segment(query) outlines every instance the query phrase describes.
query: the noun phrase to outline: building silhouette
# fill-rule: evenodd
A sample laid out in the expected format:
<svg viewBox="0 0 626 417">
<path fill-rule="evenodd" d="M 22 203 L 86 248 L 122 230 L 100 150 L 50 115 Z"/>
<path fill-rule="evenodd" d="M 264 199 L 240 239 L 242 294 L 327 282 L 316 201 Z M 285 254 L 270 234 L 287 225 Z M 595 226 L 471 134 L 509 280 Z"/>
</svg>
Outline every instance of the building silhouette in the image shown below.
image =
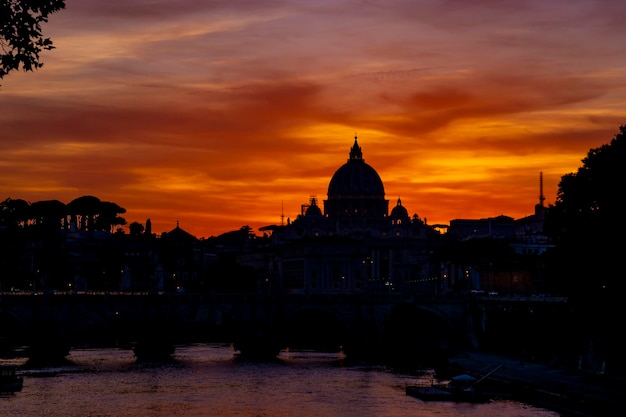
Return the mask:
<svg viewBox="0 0 626 417">
<path fill-rule="evenodd" d="M 24 221 L 10 226 L 0 226 L 0 289 L 87 291 L 265 291 L 295 293 L 392 292 L 433 295 L 476 290 L 515 293 L 532 293 L 543 279 L 541 257 L 551 245 L 542 232 L 545 213 L 542 178 L 540 176 L 540 198 L 533 214 L 517 220 L 504 215 L 485 219 L 453 219 L 446 233 L 441 233 L 442 225 L 429 225 L 426 220 L 408 210 L 398 197 L 390 209 L 383 181 L 374 167 L 366 163 L 356 135 L 345 160 L 330 177 L 324 200 L 310 195 L 294 219 L 261 228 L 261 237 L 248 227 L 199 240 L 176 224 L 176 228 L 158 235 L 153 233 L 149 218 L 144 228 L 136 224 L 132 233 L 77 226 L 79 222 L 62 222 L 68 217 L 62 210 L 52 220 L 41 224 Z M 99 203 L 99 199 L 89 196 L 75 201 Z"/>
<path fill-rule="evenodd" d="M 437 291 L 436 285 L 440 274 L 438 264 L 432 262 L 429 255 L 440 243 L 440 233 L 415 214 L 411 218 L 399 197 L 390 214 L 383 182 L 375 169 L 365 162 L 356 135 L 347 161 L 337 169 L 329 181 L 327 197 L 323 202 L 323 211 L 316 197 L 311 197 L 308 204 L 303 204 L 301 212 L 296 218 L 285 225 L 273 225 L 262 228 L 261 231 L 271 231 L 271 241 L 276 256 L 272 260 L 274 277 L 280 287 L 290 292 L 401 291 Z"/>
</svg>

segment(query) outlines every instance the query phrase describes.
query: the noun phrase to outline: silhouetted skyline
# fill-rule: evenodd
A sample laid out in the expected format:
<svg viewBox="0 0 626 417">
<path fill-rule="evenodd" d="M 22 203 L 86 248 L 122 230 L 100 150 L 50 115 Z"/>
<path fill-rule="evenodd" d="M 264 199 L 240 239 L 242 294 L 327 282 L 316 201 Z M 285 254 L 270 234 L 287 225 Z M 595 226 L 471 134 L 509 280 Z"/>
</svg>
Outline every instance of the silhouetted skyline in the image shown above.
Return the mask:
<svg viewBox="0 0 626 417">
<path fill-rule="evenodd" d="M 317 2 L 313 5 L 262 2 L 205 4 L 188 1 L 158 4 L 135 1 L 115 6 L 99 2 L 69 0 L 65 9 L 51 17 L 43 31 L 54 40 L 56 49 L 41 54 L 46 66 L 32 73 L 15 72 L 4 79 L 0 91 L 0 129 L 3 147 L 0 169 L 3 196 L 32 202 L 53 199 L 65 202 L 89 194 L 125 207 L 127 223 L 151 221 L 154 233 L 172 230 L 177 224 L 197 237 L 208 237 L 249 225 L 254 229 L 296 216 L 312 195 L 325 200 L 330 177 L 347 159 L 346 151 L 357 133 L 367 163 L 381 175 L 389 201 L 399 198 L 410 211 L 434 224 L 461 218 L 482 218 L 504 214 L 518 219 L 531 213 L 539 197 L 539 175 L 542 171 L 546 204 L 554 202 L 560 177 L 577 169 L 589 149 L 609 142 L 623 122 L 626 60 L 622 53 L 625 35 L 618 30 L 626 5 L 611 1 L 498 3 L 436 2 L 380 3 Z"/>
</svg>

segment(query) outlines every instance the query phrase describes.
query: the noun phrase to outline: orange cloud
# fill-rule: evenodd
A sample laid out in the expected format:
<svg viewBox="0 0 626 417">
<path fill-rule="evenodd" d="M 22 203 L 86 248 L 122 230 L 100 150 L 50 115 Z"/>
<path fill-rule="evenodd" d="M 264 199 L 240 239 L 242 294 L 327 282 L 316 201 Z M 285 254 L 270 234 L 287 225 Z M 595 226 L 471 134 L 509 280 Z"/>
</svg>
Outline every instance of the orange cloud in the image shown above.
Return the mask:
<svg viewBox="0 0 626 417">
<path fill-rule="evenodd" d="M 0 182 L 4 196 L 32 201 L 56 199 L 66 202 L 86 194 L 126 207 L 128 222 L 151 219 L 155 232 L 169 231 L 177 225 L 202 238 L 250 225 L 254 229 L 296 216 L 312 195 L 325 200 L 329 179 L 345 161 L 356 133 L 365 159 L 381 175 L 391 207 L 399 196 L 407 209 L 432 223 L 447 223 L 454 218 L 480 218 L 503 214 L 518 218 L 530 214 L 539 200 L 539 172 L 543 172 L 545 198 L 553 203 L 561 175 L 575 171 L 589 149 L 609 142 L 624 121 L 623 110 L 626 104 L 626 58 L 623 54 L 624 37 L 611 30 L 626 10 L 620 2 L 586 1 L 526 2 L 514 5 L 503 2 L 366 2 L 356 9 L 351 2 L 335 1 L 303 5 L 270 1 L 210 3 L 183 1 L 172 4 L 136 1 L 120 6 L 96 1 L 67 2 L 67 8 L 50 19 L 44 30 L 58 48 L 43 54 L 44 67 L 33 73 L 15 73 L 4 79 L 0 91 Z"/>
</svg>

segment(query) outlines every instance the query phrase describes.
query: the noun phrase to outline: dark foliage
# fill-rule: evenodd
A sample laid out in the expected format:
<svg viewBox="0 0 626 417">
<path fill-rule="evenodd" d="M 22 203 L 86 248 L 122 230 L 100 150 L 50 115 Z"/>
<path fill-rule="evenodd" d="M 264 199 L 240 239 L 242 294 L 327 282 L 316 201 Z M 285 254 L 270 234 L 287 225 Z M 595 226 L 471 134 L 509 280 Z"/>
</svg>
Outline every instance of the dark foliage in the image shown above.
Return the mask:
<svg viewBox="0 0 626 417">
<path fill-rule="evenodd" d="M 0 225 L 8 228 L 35 229 L 41 231 L 52 231 L 74 227 L 84 231 L 112 231 L 116 226 L 126 225 L 126 220 L 118 215 L 126 213 L 126 209 L 112 202 L 102 201 L 98 198 L 93 196 L 81 196 L 66 204 L 56 200 L 47 200 L 30 203 L 24 200 L 8 198 L 0 203 Z"/>
<path fill-rule="evenodd" d="M 43 36 L 41 24 L 47 22 L 50 15 L 65 8 L 65 0 L 3 0 L 0 4 L 0 80 L 12 71 L 21 68 L 25 71 L 32 71 L 43 66 L 39 55 L 42 50 L 49 50 L 54 48 L 52 40 Z"/>
<path fill-rule="evenodd" d="M 545 232 L 555 242 L 555 248 L 550 254 L 549 263 L 553 286 L 567 289 L 573 298 L 590 301 L 597 301 L 597 305 L 609 305 L 603 301 L 613 297 L 621 297 L 625 288 L 619 250 L 624 247 L 619 243 L 623 238 L 625 230 L 623 215 L 626 207 L 623 194 L 626 187 L 626 126 L 620 126 L 620 131 L 609 143 L 590 150 L 577 172 L 564 175 L 561 180 L 555 204 L 549 207 L 546 215 Z"/>
</svg>

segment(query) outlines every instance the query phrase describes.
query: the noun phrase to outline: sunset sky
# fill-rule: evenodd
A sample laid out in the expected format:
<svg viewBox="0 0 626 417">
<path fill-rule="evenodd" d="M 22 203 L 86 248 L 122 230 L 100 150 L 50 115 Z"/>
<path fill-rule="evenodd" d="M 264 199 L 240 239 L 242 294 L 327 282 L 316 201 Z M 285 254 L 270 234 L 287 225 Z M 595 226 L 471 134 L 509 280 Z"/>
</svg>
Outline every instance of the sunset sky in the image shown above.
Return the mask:
<svg viewBox="0 0 626 417">
<path fill-rule="evenodd" d="M 155 234 L 179 226 L 198 237 L 210 237 L 248 225 L 255 229 L 295 218 L 312 195 L 324 201 L 332 175 L 347 159 L 356 133 L 366 162 L 380 174 L 391 209 L 399 197 L 411 215 L 415 213 L 432 224 L 505 215 L 517 218 L 532 214 L 539 199 L 539 175 L 543 172 L 546 205 L 554 202 L 561 176 L 577 170 L 589 150 L 609 142 L 626 122 L 626 2 L 613 0 L 483 1 L 449 0 L 304 0 L 144 1 L 68 0 L 65 9 L 51 16 L 43 30 L 57 48 L 41 54 L 45 66 L 34 72 L 15 72 L 0 80 L 0 201 L 9 198 L 37 201 L 56 199 L 65 203 L 87 194 L 124 206 L 127 223 L 151 221 Z"/>
</svg>

